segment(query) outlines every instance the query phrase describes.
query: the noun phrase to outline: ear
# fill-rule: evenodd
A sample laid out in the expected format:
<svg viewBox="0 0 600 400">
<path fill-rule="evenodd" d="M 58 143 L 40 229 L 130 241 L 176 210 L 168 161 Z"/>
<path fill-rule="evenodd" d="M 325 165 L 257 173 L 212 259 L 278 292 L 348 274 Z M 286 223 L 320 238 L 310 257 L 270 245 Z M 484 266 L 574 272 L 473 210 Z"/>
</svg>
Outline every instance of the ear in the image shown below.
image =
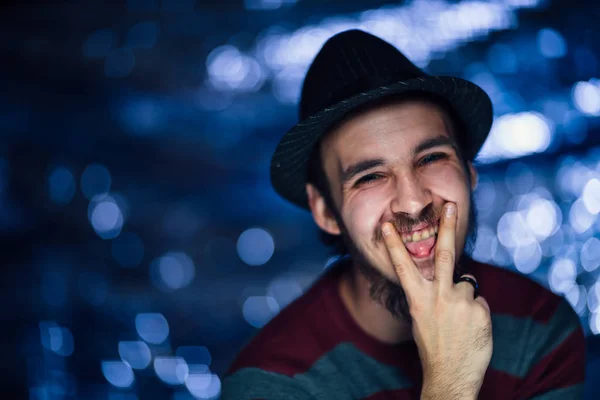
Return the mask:
<svg viewBox="0 0 600 400">
<path fill-rule="evenodd" d="M 470 174 L 471 180 L 471 190 L 474 191 L 477 186 L 478 182 L 478 174 L 472 162 L 468 161 L 468 173 Z"/>
<path fill-rule="evenodd" d="M 322 230 L 332 235 L 339 235 L 341 232 L 338 224 L 334 216 L 327 206 L 324 198 L 316 187 L 309 183 L 306 186 L 307 195 L 309 204 L 314 221 Z"/>
</svg>

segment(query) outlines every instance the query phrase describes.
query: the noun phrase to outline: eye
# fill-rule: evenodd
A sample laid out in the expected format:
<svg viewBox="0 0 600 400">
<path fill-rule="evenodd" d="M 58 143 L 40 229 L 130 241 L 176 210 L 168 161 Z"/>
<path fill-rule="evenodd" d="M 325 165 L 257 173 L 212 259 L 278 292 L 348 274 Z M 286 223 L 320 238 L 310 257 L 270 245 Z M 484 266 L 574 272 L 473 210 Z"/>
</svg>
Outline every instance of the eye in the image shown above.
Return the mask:
<svg viewBox="0 0 600 400">
<path fill-rule="evenodd" d="M 371 173 L 373 174 L 368 174 L 360 178 L 356 181 L 354 187 L 366 184 L 371 183 L 381 178 L 380 174 Z"/>
<path fill-rule="evenodd" d="M 419 166 L 423 166 L 443 159 L 447 159 L 448 155 L 444 153 L 431 153 L 422 158 L 419 163 Z"/>
</svg>

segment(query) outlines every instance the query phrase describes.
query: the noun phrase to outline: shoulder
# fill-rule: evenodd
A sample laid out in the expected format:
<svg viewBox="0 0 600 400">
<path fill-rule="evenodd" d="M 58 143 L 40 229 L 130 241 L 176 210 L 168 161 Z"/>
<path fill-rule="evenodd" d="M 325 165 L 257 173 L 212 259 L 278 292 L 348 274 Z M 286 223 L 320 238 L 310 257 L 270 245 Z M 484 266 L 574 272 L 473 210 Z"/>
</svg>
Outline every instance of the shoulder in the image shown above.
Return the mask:
<svg viewBox="0 0 600 400">
<path fill-rule="evenodd" d="M 477 262 L 473 262 L 472 270 L 479 283 L 482 296 L 488 301 L 492 313 L 506 315 L 518 318 L 531 318 L 537 322 L 547 323 L 555 316 L 557 312 L 569 314 L 577 319 L 576 315 L 563 297 L 557 295 L 539 283 L 521 273 L 504 268 Z"/>
<path fill-rule="evenodd" d="M 566 360 L 576 354 L 578 360 L 585 349 L 585 338 L 579 317 L 565 298 L 557 295 L 533 280 L 517 272 L 485 264 L 477 263 L 472 270 L 480 283 L 482 296 L 488 301 L 492 315 L 494 346 L 494 353 L 491 365 L 494 369 L 501 370 L 514 376 L 524 377 L 534 366 L 552 362 L 552 360 Z"/>
</svg>

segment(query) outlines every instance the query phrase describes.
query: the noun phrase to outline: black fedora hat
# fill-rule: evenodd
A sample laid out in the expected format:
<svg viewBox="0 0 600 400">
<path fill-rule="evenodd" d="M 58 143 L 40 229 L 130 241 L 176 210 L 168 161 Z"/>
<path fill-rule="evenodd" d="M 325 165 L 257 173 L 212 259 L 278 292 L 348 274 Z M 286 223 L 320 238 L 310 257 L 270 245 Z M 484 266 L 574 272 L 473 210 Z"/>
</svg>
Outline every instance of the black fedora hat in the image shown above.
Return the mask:
<svg viewBox="0 0 600 400">
<path fill-rule="evenodd" d="M 492 104 L 487 94 L 478 86 L 471 82 L 456 77 L 428 75 L 417 67 L 392 45 L 368 33 L 358 30 L 349 30 L 335 35 L 326 42 L 312 63 L 305 77 L 300 102 L 300 122 L 289 130 L 280 141 L 271 160 L 270 173 L 272 186 L 282 197 L 303 208 L 309 208 L 305 187 L 308 170 L 308 162 L 315 145 L 331 127 L 359 108 L 392 95 L 418 92 L 431 94 L 445 100 L 465 127 L 463 152 L 469 160 L 473 160 L 489 133 L 493 119 Z"/>
</svg>

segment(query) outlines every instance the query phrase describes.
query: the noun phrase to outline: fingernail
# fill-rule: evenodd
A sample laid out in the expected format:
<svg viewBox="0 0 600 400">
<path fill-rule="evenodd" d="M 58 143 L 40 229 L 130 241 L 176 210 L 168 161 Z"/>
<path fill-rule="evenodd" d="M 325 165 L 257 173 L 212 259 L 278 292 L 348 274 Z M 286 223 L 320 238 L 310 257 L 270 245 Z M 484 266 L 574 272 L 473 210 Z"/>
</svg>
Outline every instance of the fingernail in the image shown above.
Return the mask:
<svg viewBox="0 0 600 400">
<path fill-rule="evenodd" d="M 382 227 L 382 231 L 383 235 L 387 236 L 391 234 L 392 233 L 392 229 L 390 224 L 388 223 L 384 223 Z"/>
<path fill-rule="evenodd" d="M 448 204 L 446 207 L 446 216 L 448 217 L 452 216 L 455 212 L 456 209 L 454 204 Z"/>
</svg>

